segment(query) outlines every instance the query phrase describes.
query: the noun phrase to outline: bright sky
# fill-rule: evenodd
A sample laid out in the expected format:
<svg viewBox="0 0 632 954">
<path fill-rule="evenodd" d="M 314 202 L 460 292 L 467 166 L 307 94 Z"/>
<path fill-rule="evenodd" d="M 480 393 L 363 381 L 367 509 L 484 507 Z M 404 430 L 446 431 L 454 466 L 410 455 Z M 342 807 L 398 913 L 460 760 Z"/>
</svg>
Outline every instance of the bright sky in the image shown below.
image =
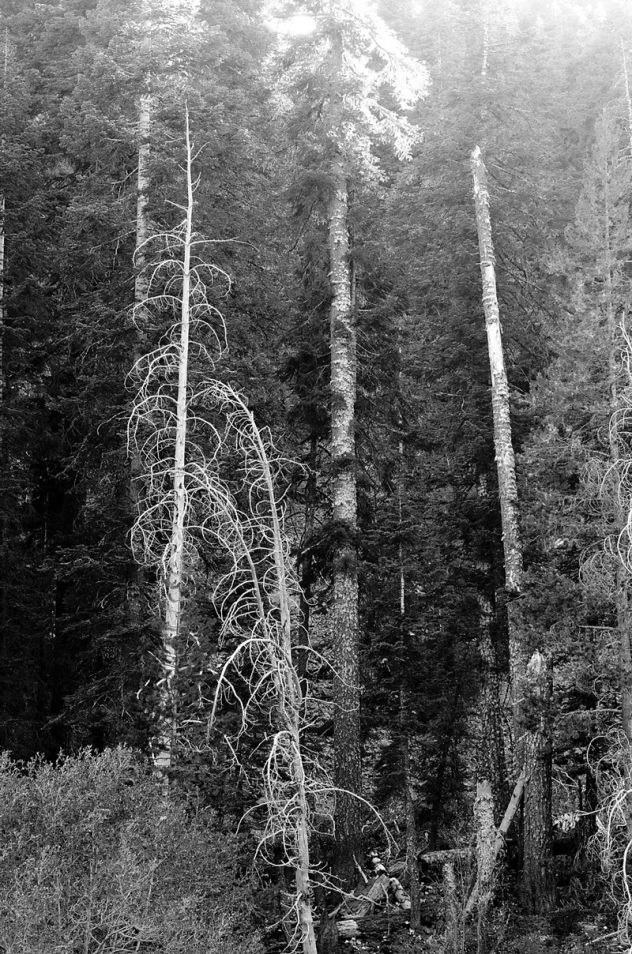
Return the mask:
<svg viewBox="0 0 632 954">
<path fill-rule="evenodd" d="M 272 17 L 266 21 L 266 26 L 274 32 L 290 36 L 298 36 L 309 35 L 315 28 L 316 23 L 314 18 L 308 14 L 297 14 L 288 18 Z"/>
</svg>

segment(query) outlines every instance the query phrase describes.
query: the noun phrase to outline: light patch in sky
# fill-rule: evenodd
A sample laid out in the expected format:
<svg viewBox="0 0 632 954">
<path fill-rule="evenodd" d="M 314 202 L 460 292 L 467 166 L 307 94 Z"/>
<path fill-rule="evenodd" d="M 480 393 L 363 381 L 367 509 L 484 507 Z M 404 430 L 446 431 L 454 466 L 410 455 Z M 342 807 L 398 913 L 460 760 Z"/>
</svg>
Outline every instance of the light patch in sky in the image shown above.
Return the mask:
<svg viewBox="0 0 632 954">
<path fill-rule="evenodd" d="M 266 26 L 273 32 L 288 36 L 307 36 L 314 32 L 316 28 L 316 19 L 308 14 L 297 14 L 286 18 L 274 17 L 266 21 Z"/>
</svg>

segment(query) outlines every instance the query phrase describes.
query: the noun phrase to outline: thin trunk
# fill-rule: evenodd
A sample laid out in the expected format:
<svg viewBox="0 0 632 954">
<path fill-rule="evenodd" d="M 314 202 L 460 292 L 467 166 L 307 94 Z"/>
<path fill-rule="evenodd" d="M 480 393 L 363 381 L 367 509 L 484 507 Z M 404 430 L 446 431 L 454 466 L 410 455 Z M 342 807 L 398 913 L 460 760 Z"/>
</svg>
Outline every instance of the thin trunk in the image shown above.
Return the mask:
<svg viewBox="0 0 632 954">
<path fill-rule="evenodd" d="M 148 170 L 150 156 L 151 96 L 148 90 L 140 96 L 138 120 L 138 162 L 136 196 L 136 237 L 133 261 L 135 269 L 134 290 L 134 315 L 135 327 L 132 348 L 135 363 L 146 350 L 146 337 L 151 318 L 145 304 L 149 291 L 149 278 L 146 268 L 146 243 L 150 235 L 148 209 L 150 184 Z M 128 572 L 127 585 L 127 615 L 130 629 L 137 635 L 142 625 L 141 594 L 145 571 L 135 561 L 131 561 Z M 138 456 L 133 450 L 130 456 L 130 506 L 133 515 L 138 512 L 138 479 L 142 470 Z"/>
<path fill-rule="evenodd" d="M 4 354 L 4 338 L 6 317 L 5 290 L 5 197 L 3 192 L 0 196 L 0 409 L 4 407 L 5 395 Z M 8 615 L 9 605 L 7 575 L 2 573 L 0 617 L 0 661 L 3 671 L 7 672 L 8 643 L 7 645 L 9 624 Z M 4 562 L 7 557 L 8 525 L 8 513 L 5 504 L 0 511 L 0 553 Z M 8 465 L 4 435 L 0 422 L 0 463 L 3 473 L 7 475 Z"/>
<path fill-rule="evenodd" d="M 408 693 L 405 686 L 405 676 L 402 671 L 400 690 L 400 734 L 406 834 L 406 862 L 410 880 L 409 891 L 411 900 L 410 929 L 417 932 L 420 926 L 420 883 L 418 857 L 418 841 L 415 802 L 411 775 L 410 734 L 410 718 Z M 402 537 L 403 529 L 404 485 L 404 443 L 402 438 L 404 423 L 400 405 L 398 412 L 398 426 L 400 433 L 398 444 L 398 455 L 399 469 L 397 485 L 398 529 L 399 537 L 398 548 L 400 637 L 403 649 L 405 645 L 406 577 Z M 398 397 L 401 397 L 401 344 L 398 344 L 398 366 L 397 379 Z"/>
<path fill-rule="evenodd" d="M 144 333 L 143 304 L 147 299 L 149 280 L 146 270 L 146 257 L 145 246 L 150 234 L 148 213 L 150 181 L 149 176 L 151 116 L 152 99 L 149 88 L 140 96 L 138 126 L 138 160 L 136 202 L 136 237 L 134 258 L 136 269 L 134 289 L 134 298 L 136 309 L 137 324 L 140 329 L 136 344 L 137 351 L 142 347 L 142 338 Z"/>
<path fill-rule="evenodd" d="M 620 471 L 622 452 L 617 430 L 617 421 L 620 411 L 617 378 L 617 333 L 613 286 L 613 268 L 614 258 L 611 246 L 610 229 L 610 189 L 608 161 L 605 157 L 602 175 L 604 199 L 605 279 L 606 309 L 608 340 L 608 372 L 609 406 L 611 421 L 609 431 L 609 449 L 611 470 L 615 483 L 612 493 L 612 503 L 615 526 L 614 532 L 617 540 L 626 527 L 626 519 L 620 485 Z M 618 559 L 615 575 L 615 601 L 619 647 L 619 659 L 621 694 L 621 716 L 622 728 L 628 743 L 632 744 L 632 656 L 630 634 L 631 623 L 629 605 L 628 572 Z M 626 83 L 626 93 L 629 101 L 629 93 L 624 54 L 624 68 Z M 628 826 L 632 831 L 632 818 L 628 818 Z"/>
<path fill-rule="evenodd" d="M 272 474 L 269 466 L 266 449 L 251 412 L 248 412 L 252 433 L 257 443 L 258 457 L 263 464 L 263 473 L 268 500 L 279 610 L 278 642 L 281 651 L 280 664 L 274 651 L 270 657 L 270 668 L 274 675 L 281 727 L 291 740 L 290 770 L 295 787 L 292 824 L 296 838 L 294 860 L 297 910 L 303 954 L 317 954 L 312 907 L 312 888 L 310 880 L 309 813 L 305 767 L 302 754 L 301 727 L 303 704 L 300 675 L 292 662 L 292 619 L 290 589 L 283 545 L 283 535 Z"/>
<path fill-rule="evenodd" d="M 307 669 L 310 641 L 310 614 L 311 596 L 314 571 L 314 563 L 311 547 L 313 543 L 314 523 L 314 516 L 317 503 L 317 438 L 312 436 L 308 464 L 309 469 L 305 489 L 305 523 L 303 533 L 308 547 L 307 552 L 300 550 L 297 560 L 297 570 L 300 586 L 296 647 L 296 667 L 300 678 L 303 697 L 305 697 L 307 688 Z"/>
<path fill-rule="evenodd" d="M 420 882 L 418 856 L 418 843 L 416 813 L 414 795 L 411 780 L 410 732 L 403 726 L 401 747 L 403 767 L 406 838 L 406 861 L 409 877 L 409 891 L 411 900 L 410 923 L 411 930 L 418 932 L 420 925 Z M 402 691 L 400 695 L 400 709 L 404 722 L 410 718 L 407 708 L 406 694 Z"/>
<path fill-rule="evenodd" d="M 632 157 L 632 100 L 630 91 L 629 76 L 627 68 L 627 63 L 623 38 L 620 41 L 621 48 L 625 95 L 628 119 L 628 134 L 630 149 L 630 154 Z"/>
<path fill-rule="evenodd" d="M 486 172 L 479 147 L 471 155 L 485 318 L 491 374 L 494 439 L 498 478 L 505 568 L 505 589 L 508 599 L 507 610 L 515 756 L 517 775 L 525 768 L 529 779 L 525 792 L 525 815 L 531 820 L 524 830 L 523 849 L 523 895 L 533 913 L 547 913 L 554 905 L 554 884 L 552 868 L 550 781 L 550 748 L 542 720 L 535 731 L 530 728 L 532 721 L 527 699 L 527 652 L 519 630 L 516 599 L 522 591 L 523 577 L 522 547 L 519 530 L 519 514 L 515 462 L 512 442 L 508 382 L 505 367 L 495 273 L 495 258 L 493 246 Z M 539 654 L 539 680 L 547 683 L 546 659 Z M 548 711 L 542 710 L 543 719 L 548 718 Z"/>
<path fill-rule="evenodd" d="M 331 426 L 332 508 L 337 541 L 333 556 L 333 592 L 332 623 L 335 652 L 334 700 L 336 711 L 334 726 L 334 782 L 338 789 L 335 812 L 336 834 L 335 874 L 349 887 L 354 881 L 354 854 L 358 856 L 361 846 L 361 822 L 358 798 L 361 788 L 359 647 L 357 549 L 357 503 L 355 441 L 356 363 L 356 341 L 355 318 L 351 303 L 351 280 L 348 220 L 348 183 L 343 158 L 339 156 L 332 162 L 332 192 L 328 207 L 328 224 L 332 301 L 330 313 L 331 390 Z M 334 125 L 340 128 L 342 104 L 334 104 Z M 337 60 L 342 58 L 342 41 L 338 37 Z"/>
<path fill-rule="evenodd" d="M 610 473 L 615 483 L 611 490 L 611 513 L 614 518 L 614 537 L 618 548 L 622 534 L 626 531 L 627 520 L 622 497 L 621 474 L 624 452 L 619 438 L 618 425 L 621 410 L 618 383 L 617 356 L 617 339 L 618 331 L 615 313 L 613 281 L 614 256 L 611 245 L 610 226 L 611 205 L 610 200 L 610 175 L 607 156 L 605 157 L 602 172 L 604 196 L 605 285 L 608 344 L 608 382 L 610 419 L 609 438 Z M 619 651 L 619 667 L 621 710 L 621 727 L 629 747 L 632 746 L 632 652 L 630 631 L 632 624 L 629 594 L 629 573 L 621 560 L 617 559 L 614 578 L 616 622 Z M 632 773 L 628 760 L 624 811 L 628 835 L 632 837 L 632 797 L 629 793 Z M 630 138 L 632 150 L 632 111 L 624 49 L 622 44 L 626 97 L 630 120 Z M 620 338 L 625 339 L 625 327 Z"/>
<path fill-rule="evenodd" d="M 6 319 L 5 288 L 5 223 L 6 201 L 4 193 L 0 193 L 0 198 L 0 406 L 3 404 L 5 387 L 4 382 L 4 339 Z"/>
<path fill-rule="evenodd" d="M 489 14 L 486 8 L 483 13 L 483 46 L 481 66 L 481 78 L 485 79 L 487 75 L 489 56 Z"/>
<path fill-rule="evenodd" d="M 186 221 L 183 245 L 183 255 L 179 355 L 172 497 L 172 521 L 165 578 L 165 603 L 162 630 L 162 652 L 161 665 L 163 673 L 160 685 L 160 724 L 155 746 L 154 758 L 157 772 L 164 777 L 173 764 L 177 710 L 175 680 L 177 661 L 177 647 L 182 607 L 182 597 L 184 553 L 184 532 L 186 509 L 185 469 L 188 414 L 188 364 L 190 317 L 190 267 L 192 236 L 192 220 L 194 204 L 192 173 L 192 153 L 187 113 L 186 126 L 187 173 L 187 194 Z"/>
<path fill-rule="evenodd" d="M 445 927 L 444 950 L 445 954 L 463 954 L 464 948 L 464 938 L 462 909 L 458 899 L 456 878 L 453 861 L 445 861 L 442 867 L 443 881 Z"/>
</svg>

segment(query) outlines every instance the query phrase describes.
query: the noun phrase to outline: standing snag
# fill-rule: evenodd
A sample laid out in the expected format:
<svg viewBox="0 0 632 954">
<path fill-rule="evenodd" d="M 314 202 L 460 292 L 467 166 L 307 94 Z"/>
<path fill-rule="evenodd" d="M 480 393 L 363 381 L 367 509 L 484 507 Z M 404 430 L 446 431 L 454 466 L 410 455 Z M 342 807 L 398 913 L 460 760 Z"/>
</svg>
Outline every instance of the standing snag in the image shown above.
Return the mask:
<svg viewBox="0 0 632 954">
<path fill-rule="evenodd" d="M 509 388 L 505 365 L 495 272 L 495 262 L 486 171 L 478 145 L 471 154 L 471 163 L 482 282 L 482 295 L 490 364 L 493 422 L 505 569 L 505 589 L 507 596 L 507 618 L 516 776 L 526 773 L 524 800 L 523 876 L 522 883 L 523 897 L 528 907 L 536 913 L 545 913 L 552 908 L 554 901 L 551 837 L 551 777 L 549 731 L 545 708 L 540 711 L 543 717 L 533 722 L 525 704 L 526 695 L 546 695 L 549 681 L 548 664 L 545 656 L 537 652 L 538 664 L 532 664 L 518 624 L 516 599 L 523 591 L 523 555 L 519 524 L 519 507 L 509 401 Z"/>
</svg>

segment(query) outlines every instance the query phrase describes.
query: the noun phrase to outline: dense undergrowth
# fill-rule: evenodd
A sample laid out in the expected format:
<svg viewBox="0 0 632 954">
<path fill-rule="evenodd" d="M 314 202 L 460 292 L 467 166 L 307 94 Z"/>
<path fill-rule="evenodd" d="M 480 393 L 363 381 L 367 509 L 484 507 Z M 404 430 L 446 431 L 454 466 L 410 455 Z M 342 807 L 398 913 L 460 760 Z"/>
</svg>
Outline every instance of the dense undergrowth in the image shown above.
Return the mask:
<svg viewBox="0 0 632 954">
<path fill-rule="evenodd" d="M 55 765 L 36 759 L 27 764 L 13 763 L 6 754 L 0 758 L 0 950 L 17 954 L 118 954 L 149 951 L 162 954 L 255 954 L 262 949 L 249 915 L 250 878 L 243 864 L 243 852 L 235 835 L 222 828 L 213 812 L 187 804 L 172 791 L 166 800 L 159 781 L 152 777 L 146 761 L 124 747 L 98 753 L 88 750 L 60 759 Z"/>
</svg>

